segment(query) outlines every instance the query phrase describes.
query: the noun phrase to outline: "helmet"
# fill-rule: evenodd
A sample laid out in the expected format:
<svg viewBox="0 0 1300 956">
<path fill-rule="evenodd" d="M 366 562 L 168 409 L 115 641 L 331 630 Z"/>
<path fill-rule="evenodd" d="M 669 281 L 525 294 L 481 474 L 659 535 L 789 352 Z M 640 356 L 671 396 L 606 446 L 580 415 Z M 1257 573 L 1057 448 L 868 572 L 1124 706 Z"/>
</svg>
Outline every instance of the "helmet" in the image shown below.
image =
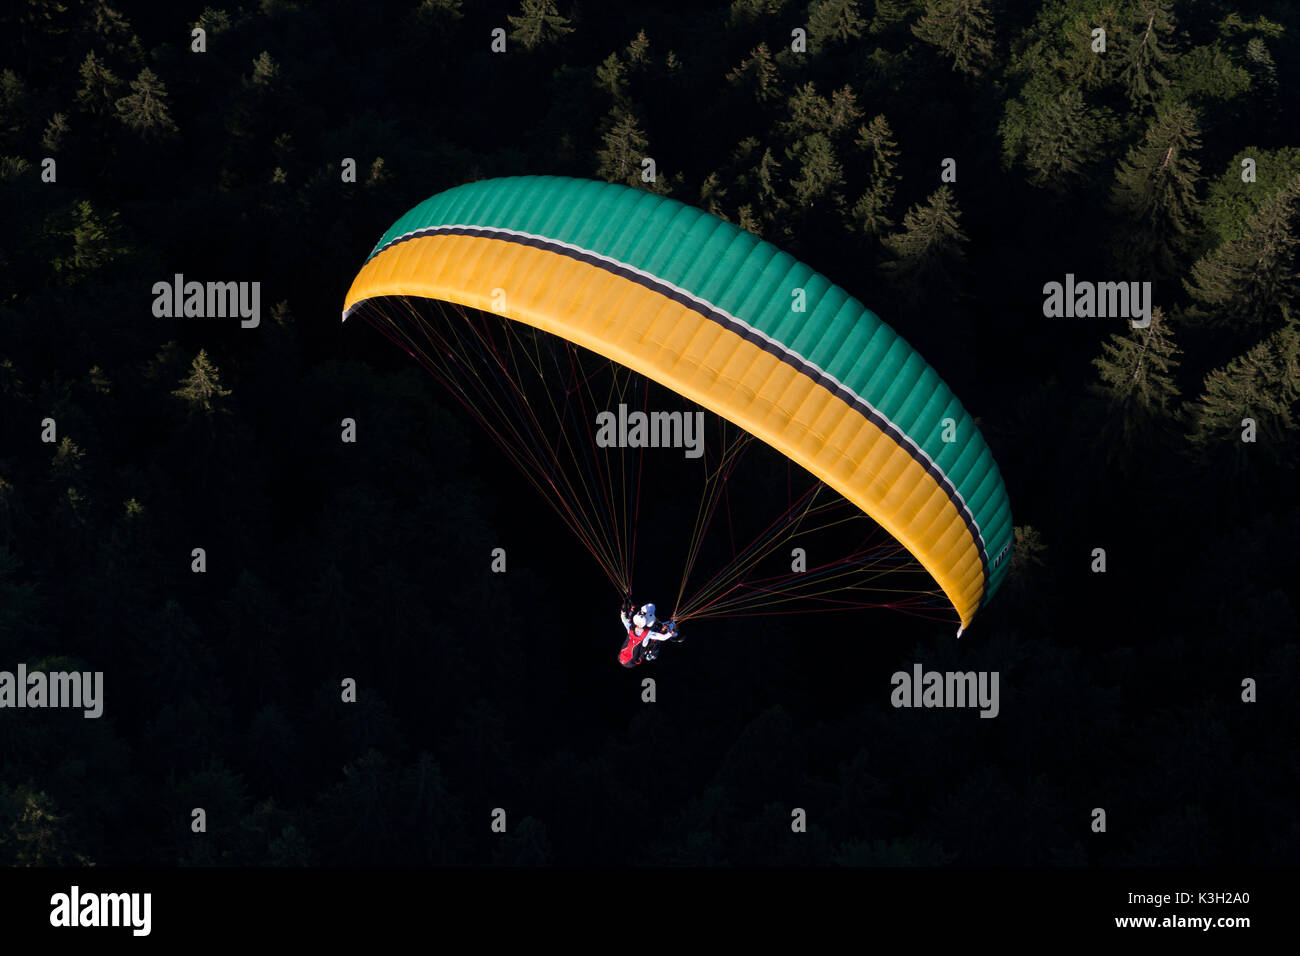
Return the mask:
<svg viewBox="0 0 1300 956">
<path fill-rule="evenodd" d="M 656 619 L 655 616 L 655 605 L 651 603 L 643 606 L 641 612 L 648 624 L 654 624 Z"/>
</svg>

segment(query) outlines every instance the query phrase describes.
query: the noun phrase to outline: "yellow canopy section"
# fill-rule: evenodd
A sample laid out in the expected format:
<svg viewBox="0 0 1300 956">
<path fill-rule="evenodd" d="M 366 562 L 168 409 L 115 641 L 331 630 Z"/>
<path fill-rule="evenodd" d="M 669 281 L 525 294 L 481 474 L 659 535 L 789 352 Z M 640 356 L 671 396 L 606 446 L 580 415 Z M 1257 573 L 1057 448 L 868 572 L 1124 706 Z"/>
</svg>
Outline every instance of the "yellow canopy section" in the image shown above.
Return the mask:
<svg viewBox="0 0 1300 956">
<path fill-rule="evenodd" d="M 399 237 L 377 251 L 363 267 L 345 298 L 345 314 L 367 300 L 387 296 L 430 298 L 497 313 L 568 340 L 646 376 L 736 424 L 795 461 L 866 512 L 919 560 L 951 600 L 965 628 L 982 602 L 988 574 L 983 544 L 964 501 L 931 458 L 865 399 L 796 351 L 719 307 L 638 268 L 577 246 L 514 230 L 456 224 Z"/>
</svg>

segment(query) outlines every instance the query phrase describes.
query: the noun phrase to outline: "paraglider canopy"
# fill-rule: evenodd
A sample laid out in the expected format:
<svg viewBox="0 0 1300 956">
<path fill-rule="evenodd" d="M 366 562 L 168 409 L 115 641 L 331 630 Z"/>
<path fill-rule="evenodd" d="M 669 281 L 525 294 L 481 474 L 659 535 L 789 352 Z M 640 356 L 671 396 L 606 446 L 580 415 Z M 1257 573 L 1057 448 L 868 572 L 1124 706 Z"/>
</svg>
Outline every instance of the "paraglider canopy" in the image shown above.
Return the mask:
<svg viewBox="0 0 1300 956">
<path fill-rule="evenodd" d="M 1005 578 L 1012 537 L 1010 508 L 998 467 L 968 412 L 922 357 L 858 300 L 795 258 L 734 225 L 669 198 L 621 185 L 557 177 L 521 177 L 474 182 L 436 195 L 405 214 L 381 238 L 347 292 L 344 315 L 387 297 L 431 299 L 488 312 L 561 338 L 673 391 L 769 445 L 874 519 L 925 568 L 947 597 L 964 629 Z"/>
</svg>

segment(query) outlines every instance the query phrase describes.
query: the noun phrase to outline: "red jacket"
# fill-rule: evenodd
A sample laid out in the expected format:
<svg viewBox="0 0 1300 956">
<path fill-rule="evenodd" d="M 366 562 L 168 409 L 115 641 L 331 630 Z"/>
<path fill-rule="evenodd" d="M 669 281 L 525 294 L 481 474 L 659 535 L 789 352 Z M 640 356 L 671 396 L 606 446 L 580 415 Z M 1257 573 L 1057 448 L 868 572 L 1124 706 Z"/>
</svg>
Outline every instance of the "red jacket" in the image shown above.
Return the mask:
<svg viewBox="0 0 1300 956">
<path fill-rule="evenodd" d="M 644 641 L 651 631 L 647 628 L 638 629 L 634 627 L 628 628 L 628 638 L 626 643 L 619 655 L 619 662 L 625 664 L 630 662 L 636 647 Z"/>
</svg>

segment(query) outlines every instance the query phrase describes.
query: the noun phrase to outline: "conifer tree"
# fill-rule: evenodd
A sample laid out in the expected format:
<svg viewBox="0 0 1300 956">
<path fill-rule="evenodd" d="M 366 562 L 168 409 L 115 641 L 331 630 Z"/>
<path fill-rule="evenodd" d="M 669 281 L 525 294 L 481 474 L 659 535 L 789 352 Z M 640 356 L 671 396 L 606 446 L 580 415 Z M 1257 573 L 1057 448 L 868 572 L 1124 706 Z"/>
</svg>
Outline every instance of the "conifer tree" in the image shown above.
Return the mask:
<svg viewBox="0 0 1300 956">
<path fill-rule="evenodd" d="M 766 44 L 760 42 L 742 63 L 726 75 L 726 80 L 731 84 L 752 89 L 756 100 L 760 103 L 768 103 L 777 99 L 780 94 L 779 75 L 777 66 Z"/>
<path fill-rule="evenodd" d="M 1017 604 L 1026 605 L 1041 599 L 1045 587 L 1050 584 L 1051 574 L 1049 549 L 1042 532 L 1030 525 L 1021 525 L 1013 528 L 1013 546 L 1007 580 L 1009 591 L 1015 598 Z"/>
<path fill-rule="evenodd" d="M 92 49 L 79 66 L 80 85 L 73 99 L 79 108 L 96 116 L 105 116 L 114 113 L 122 86 L 122 82 Z"/>
<path fill-rule="evenodd" d="M 609 54 L 596 70 L 596 83 L 597 87 L 610 94 L 616 103 L 622 104 L 626 103 L 627 87 L 626 68 L 616 52 Z"/>
<path fill-rule="evenodd" d="M 915 14 L 912 0 L 876 0 L 874 7 L 874 14 L 867 29 L 869 35 L 883 39 L 887 37 L 901 39 L 906 43 L 907 20 Z"/>
<path fill-rule="evenodd" d="M 23 799 L 21 812 L 15 815 L 9 829 L 13 847 L 13 865 L 29 867 L 73 866 L 93 865 L 92 861 L 77 849 L 78 841 L 73 827 L 67 815 L 59 812 L 54 800 L 43 790 L 37 791 L 28 786 L 20 786 L 14 795 Z"/>
<path fill-rule="evenodd" d="M 986 0 L 928 0 L 925 15 L 911 28 L 917 38 L 935 47 L 951 61 L 953 69 L 974 77 L 981 75 L 991 62 L 993 53 L 993 33 L 992 20 Z"/>
<path fill-rule="evenodd" d="M 639 30 L 637 34 L 629 43 L 625 51 L 624 59 L 631 69 L 643 69 L 651 64 L 651 59 L 649 53 L 649 39 L 644 30 Z"/>
<path fill-rule="evenodd" d="M 78 473 L 82 470 L 85 453 L 73 440 L 65 436 L 60 440 L 50 465 L 51 475 L 60 482 L 69 482 L 74 480 Z"/>
<path fill-rule="evenodd" d="M 121 240 L 117 212 L 100 215 L 87 200 L 81 200 L 56 219 L 60 226 L 61 240 L 71 246 L 64 252 L 51 256 L 49 264 L 63 282 L 74 283 L 118 260 L 129 249 Z"/>
<path fill-rule="evenodd" d="M 1175 24 L 1170 0 L 1143 0 L 1134 11 L 1125 50 L 1125 62 L 1122 75 L 1130 101 L 1136 104 L 1153 101 L 1170 82 L 1167 75 L 1173 60 L 1172 36 Z"/>
<path fill-rule="evenodd" d="M 418 21 L 426 23 L 440 23 L 454 22 L 463 19 L 463 0 L 422 0 L 415 12 Z"/>
<path fill-rule="evenodd" d="M 271 88 L 277 83 L 280 75 L 280 67 L 267 51 L 263 51 L 253 60 L 253 71 L 247 80 L 247 84 L 254 87 Z"/>
<path fill-rule="evenodd" d="M 1103 437 L 1114 453 L 1132 448 L 1147 432 L 1154 420 L 1169 415 L 1178 396 L 1178 389 L 1174 379 L 1179 353 L 1163 310 L 1157 308 L 1152 311 L 1149 325 L 1144 328 L 1129 327 L 1123 334 L 1112 334 L 1102 347 L 1102 354 L 1092 361 L 1101 382 L 1092 385 L 1092 391 L 1107 403 L 1118 426 Z"/>
<path fill-rule="evenodd" d="M 765 149 L 754 170 L 754 175 L 758 190 L 759 199 L 763 202 L 764 208 L 773 213 L 780 211 L 777 206 L 781 204 L 777 181 L 777 176 L 782 164 L 775 158 L 770 147 Z"/>
<path fill-rule="evenodd" d="M 1034 114 L 1032 122 L 1026 124 L 1023 144 L 1025 165 L 1029 172 L 1029 183 L 1062 191 L 1085 176 L 1086 169 L 1100 151 L 1099 137 L 1106 128 L 1106 117 L 1098 111 L 1089 109 L 1078 89 L 1065 89 L 1055 96 L 1048 98 Z"/>
<path fill-rule="evenodd" d="M 574 31 L 569 19 L 560 15 L 554 0 L 522 0 L 520 14 L 506 17 L 512 28 L 510 39 L 520 42 L 528 50 L 558 41 L 562 37 Z"/>
<path fill-rule="evenodd" d="M 89 28 L 95 37 L 96 43 L 111 54 L 123 54 L 131 59 L 138 61 L 141 55 L 141 42 L 132 32 L 128 21 L 123 14 L 102 0 L 93 0 L 88 11 L 89 15 Z"/>
<path fill-rule="evenodd" d="M 808 6 L 808 34 L 812 52 L 819 52 L 832 44 L 846 44 L 858 39 L 863 35 L 866 23 L 861 14 L 857 0 L 814 0 Z"/>
<path fill-rule="evenodd" d="M 1253 84 L 1259 91 L 1266 103 L 1273 103 L 1279 88 L 1276 65 L 1264 39 L 1260 37 L 1253 37 L 1247 42 L 1246 55 L 1248 67 L 1253 79 Z"/>
<path fill-rule="evenodd" d="M 753 212 L 764 229 L 773 223 L 786 222 L 788 229 L 787 215 L 789 204 L 782 194 L 779 178 L 782 165 L 770 148 L 765 148 L 762 155 L 748 177 L 753 183 L 757 199 L 757 209 Z"/>
<path fill-rule="evenodd" d="M 1273 462 L 1284 463 L 1290 458 L 1289 442 L 1294 445 L 1295 407 L 1300 395 L 1300 325 L 1291 320 L 1267 338 L 1206 377 L 1203 392 L 1191 408 L 1190 442 L 1213 460 L 1225 456 L 1214 452 L 1232 448 L 1231 457 L 1240 467 L 1255 449 Z M 1243 420 L 1248 418 L 1255 422 L 1256 439 L 1253 444 L 1242 441 Z"/>
<path fill-rule="evenodd" d="M 860 127 L 855 145 L 869 154 L 871 165 L 871 177 L 870 186 L 853 207 L 851 215 L 851 227 L 869 236 L 880 235 L 893 224 L 887 213 L 893 200 L 897 183 L 896 167 L 899 151 L 886 117 L 882 114 L 876 116 L 867 125 Z"/>
<path fill-rule="evenodd" d="M 861 119 L 863 115 L 851 87 L 846 86 L 834 91 L 830 101 L 817 92 L 814 82 L 809 82 L 798 87 L 788 101 L 787 108 L 790 117 L 780 125 L 781 132 L 794 141 L 809 133 L 819 132 L 835 136 L 848 133 Z"/>
<path fill-rule="evenodd" d="M 0 72 L 0 142 L 13 139 L 19 139 L 30 118 L 32 107 L 31 97 L 21 77 L 13 70 L 5 69 Z"/>
<path fill-rule="evenodd" d="M 776 158 L 771 147 L 763 147 L 759 140 L 753 137 L 748 137 L 738 145 L 731 158 L 735 188 L 738 193 L 737 222 L 740 227 L 756 235 L 772 238 L 772 227 L 776 226 L 781 237 L 788 238 L 791 228 L 790 205 L 783 195 L 785 184 L 781 175 L 782 163 Z"/>
<path fill-rule="evenodd" d="M 837 190 L 844 184 L 842 165 L 836 156 L 834 146 L 825 134 L 818 132 L 810 135 L 798 143 L 790 152 L 791 157 L 799 162 L 800 173 L 791 183 L 796 205 L 802 210 L 807 211 L 827 199 L 838 205 L 842 200 Z"/>
<path fill-rule="evenodd" d="M 598 154 L 598 175 L 607 181 L 638 185 L 642 159 L 646 156 L 649 146 L 648 140 L 631 111 L 618 114 L 610 130 L 603 136 L 603 147 Z"/>
<path fill-rule="evenodd" d="M 732 0 L 729 12 L 729 22 L 733 24 L 752 23 L 765 17 L 772 16 L 780 12 L 788 0 Z"/>
<path fill-rule="evenodd" d="M 667 183 L 659 181 L 642 182 L 642 163 L 649 155 L 649 142 L 636 117 L 630 110 L 616 111 L 612 113 L 613 123 L 602 139 L 603 145 L 598 152 L 598 176 L 610 182 L 618 182 L 657 193 L 667 193 Z"/>
<path fill-rule="evenodd" d="M 183 400 L 191 414 L 207 417 L 227 411 L 226 404 L 223 400 L 231 394 L 230 390 L 222 388 L 218 370 L 207 355 L 205 350 L 200 350 L 192 362 L 188 375 L 183 380 L 179 388 L 173 390 L 171 394 Z"/>
<path fill-rule="evenodd" d="M 1098 52 L 1093 48 L 1097 38 L 1093 37 L 1093 30 L 1100 27 L 1111 37 L 1116 37 L 1114 10 L 1106 8 L 1099 14 L 1089 12 L 1077 16 L 1069 27 L 1069 49 L 1055 65 L 1061 77 L 1068 82 L 1069 88 L 1090 91 L 1103 87 L 1111 82 L 1115 68 L 1114 56 Z"/>
<path fill-rule="evenodd" d="M 933 193 L 924 204 L 918 204 L 909 209 L 904 217 L 902 230 L 888 237 L 884 242 L 893 257 L 881 267 L 898 282 L 903 299 L 914 302 L 935 298 L 941 301 L 953 299 L 959 286 L 959 272 L 964 260 L 964 245 L 967 237 L 960 231 L 960 211 L 949 186 L 945 184 Z"/>
<path fill-rule="evenodd" d="M 838 136 L 848 134 L 863 117 L 863 113 L 857 102 L 857 98 L 851 86 L 846 85 L 833 92 L 826 115 L 825 133 Z"/>
<path fill-rule="evenodd" d="M 1295 300 L 1300 272 L 1297 268 L 1297 246 L 1300 242 L 1294 227 L 1297 214 L 1300 210 L 1300 175 L 1275 193 L 1248 217 L 1242 234 L 1203 256 L 1192 268 L 1192 281 L 1183 283 L 1195 302 L 1187 317 L 1209 324 L 1239 331 L 1275 327 L 1286 319 Z"/>
<path fill-rule="evenodd" d="M 59 152 L 71 129 L 65 113 L 57 112 L 52 116 L 43 133 L 41 143 L 44 148 L 53 152 Z"/>
<path fill-rule="evenodd" d="M 1119 234 L 1114 250 L 1121 267 L 1132 270 L 1152 269 L 1163 276 L 1175 272 L 1181 254 L 1187 246 L 1189 230 L 1194 225 L 1198 202 L 1196 188 L 1200 178 L 1200 167 L 1194 156 L 1200 145 L 1196 113 L 1185 103 L 1161 109 L 1148 127 L 1142 143 L 1132 148 L 1118 168 L 1112 194 L 1114 208 L 1127 222 L 1128 228 Z"/>
<path fill-rule="evenodd" d="M 158 138 L 175 131 L 177 127 L 171 118 L 167 102 L 167 94 L 159 77 L 146 67 L 130 85 L 131 93 L 117 101 L 116 108 L 119 117 L 128 128 L 149 138 Z"/>
<path fill-rule="evenodd" d="M 723 211 L 723 203 L 728 191 L 723 187 L 721 178 L 716 171 L 708 175 L 701 185 L 699 205 L 709 213 L 723 219 L 728 218 Z"/>
</svg>

